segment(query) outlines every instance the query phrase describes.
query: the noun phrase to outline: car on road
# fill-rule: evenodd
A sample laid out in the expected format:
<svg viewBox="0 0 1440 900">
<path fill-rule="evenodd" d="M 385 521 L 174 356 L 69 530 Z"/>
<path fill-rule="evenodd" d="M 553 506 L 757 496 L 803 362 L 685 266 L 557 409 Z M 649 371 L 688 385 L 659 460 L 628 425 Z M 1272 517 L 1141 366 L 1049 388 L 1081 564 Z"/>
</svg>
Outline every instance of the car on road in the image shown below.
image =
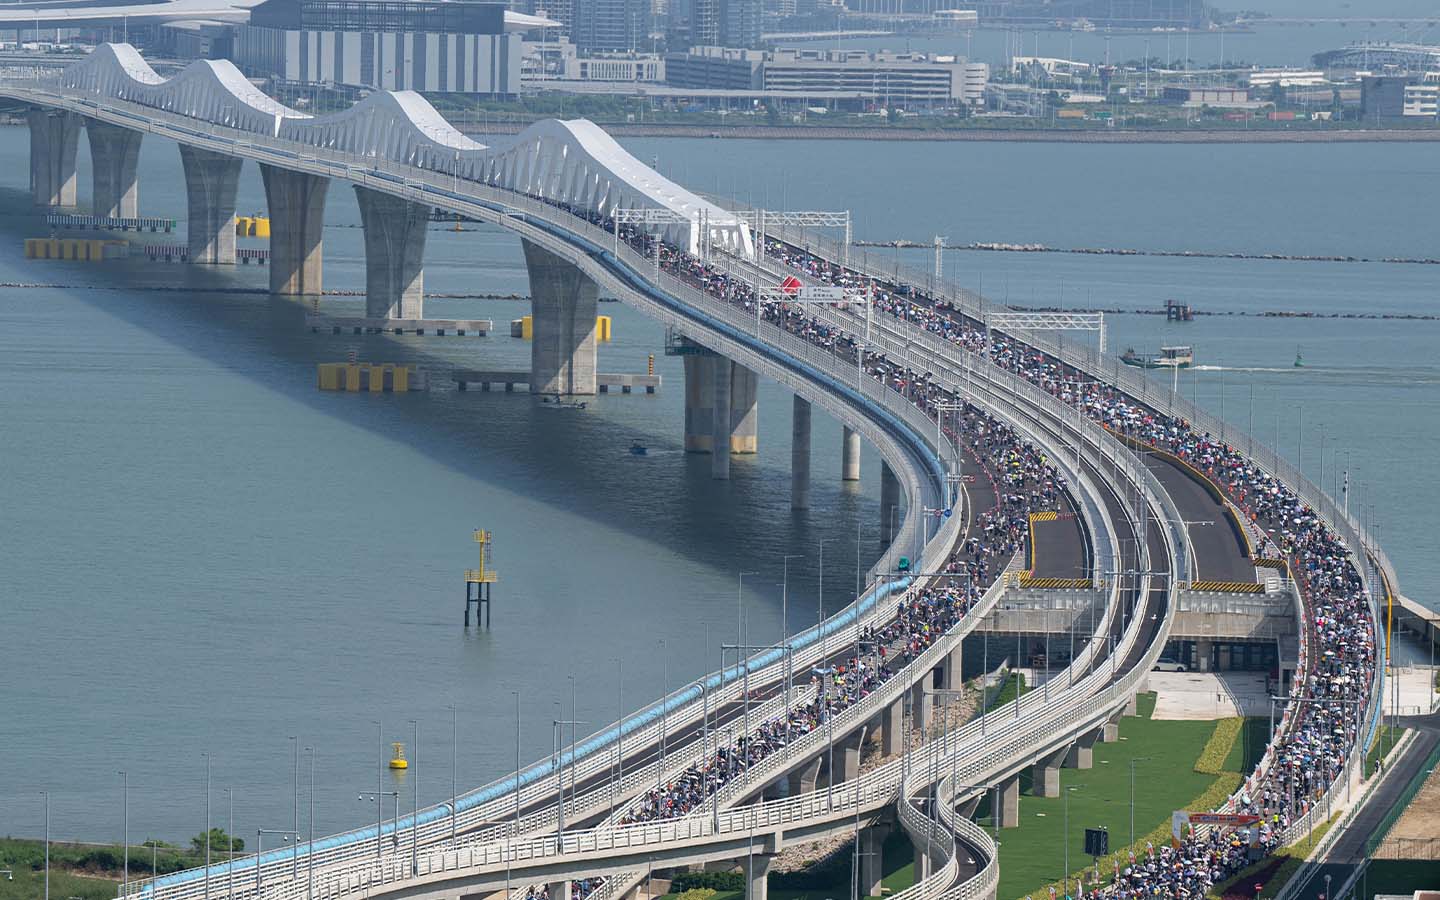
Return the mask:
<svg viewBox="0 0 1440 900">
<path fill-rule="evenodd" d="M 1156 662 L 1153 668 L 1155 671 L 1176 672 L 1183 673 L 1187 671 L 1187 666 L 1173 658 L 1167 657 L 1161 657 Z"/>
</svg>

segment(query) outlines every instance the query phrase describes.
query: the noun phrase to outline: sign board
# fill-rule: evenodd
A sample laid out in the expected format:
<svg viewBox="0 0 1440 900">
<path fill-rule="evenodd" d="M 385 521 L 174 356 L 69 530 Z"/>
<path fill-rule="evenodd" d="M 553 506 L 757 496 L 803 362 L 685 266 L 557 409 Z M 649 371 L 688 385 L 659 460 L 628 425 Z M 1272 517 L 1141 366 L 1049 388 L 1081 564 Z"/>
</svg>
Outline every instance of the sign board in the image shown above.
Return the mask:
<svg viewBox="0 0 1440 900">
<path fill-rule="evenodd" d="M 845 292 L 843 288 L 831 286 L 804 286 L 799 291 L 799 295 L 802 299 L 820 301 L 829 301 L 836 302 L 845 300 Z"/>
<path fill-rule="evenodd" d="M 785 293 L 793 295 L 801 291 L 803 286 L 799 279 L 792 275 L 786 277 L 779 286 L 780 290 L 784 291 Z"/>
<path fill-rule="evenodd" d="M 1085 854 L 1094 857 L 1108 855 L 1108 830 L 1101 828 L 1085 828 Z"/>
</svg>

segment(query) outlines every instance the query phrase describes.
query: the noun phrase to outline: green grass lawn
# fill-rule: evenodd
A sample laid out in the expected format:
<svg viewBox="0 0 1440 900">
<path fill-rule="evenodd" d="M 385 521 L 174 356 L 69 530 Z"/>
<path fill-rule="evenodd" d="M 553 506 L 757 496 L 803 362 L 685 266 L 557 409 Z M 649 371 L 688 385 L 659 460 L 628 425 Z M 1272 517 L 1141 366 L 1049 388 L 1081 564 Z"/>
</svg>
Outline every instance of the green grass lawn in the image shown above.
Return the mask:
<svg viewBox="0 0 1440 900">
<path fill-rule="evenodd" d="M 1140 696 L 1139 715 L 1122 719 L 1118 743 L 1095 743 L 1092 770 L 1061 769 L 1061 798 L 1038 798 L 1030 795 L 1030 770 L 1021 773 L 1020 827 L 1001 831 L 999 898 L 1005 900 L 1043 893 L 1044 886 L 1063 877 L 1064 849 L 1068 842 L 1071 872 L 1085 866 L 1084 831 L 1087 827 L 1107 827 L 1112 854 L 1128 845 L 1130 832 L 1130 762 L 1136 759 L 1134 833 L 1137 839 L 1169 820 L 1172 814 L 1211 787 L 1218 777 L 1196 773 L 1192 768 L 1215 728 L 1215 722 L 1157 721 L 1150 718 L 1156 700 L 1152 693 Z M 1248 722 L 1226 760 L 1226 769 L 1238 771 L 1262 752 L 1267 724 L 1262 721 L 1257 728 Z M 1064 830 L 1066 792 L 1069 796 L 1069 834 Z M 980 811 L 988 819 L 988 808 Z"/>
<path fill-rule="evenodd" d="M 52 865 L 50 892 L 51 900 L 67 900 L 74 897 L 83 900 L 113 900 L 117 891 L 117 882 L 108 879 L 87 877 L 54 870 Z M 13 881 L 0 877 L 0 900 L 38 900 L 44 896 L 44 872 L 27 869 L 15 869 Z"/>
</svg>

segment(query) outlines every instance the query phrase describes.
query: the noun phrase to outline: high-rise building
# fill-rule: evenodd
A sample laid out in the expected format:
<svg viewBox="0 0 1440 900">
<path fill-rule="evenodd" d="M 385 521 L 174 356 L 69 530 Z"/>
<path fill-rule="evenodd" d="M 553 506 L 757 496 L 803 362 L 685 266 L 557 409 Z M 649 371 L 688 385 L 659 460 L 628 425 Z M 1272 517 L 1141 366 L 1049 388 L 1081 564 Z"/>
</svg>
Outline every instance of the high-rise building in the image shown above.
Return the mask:
<svg viewBox="0 0 1440 900">
<path fill-rule="evenodd" d="M 648 45 L 650 0 L 574 0 L 574 25 L 572 39 L 580 53 L 609 52 L 632 52 Z"/>
<path fill-rule="evenodd" d="M 728 47 L 747 48 L 757 48 L 760 44 L 764 14 L 763 0 L 720 0 L 720 34 L 721 44 Z"/>
</svg>

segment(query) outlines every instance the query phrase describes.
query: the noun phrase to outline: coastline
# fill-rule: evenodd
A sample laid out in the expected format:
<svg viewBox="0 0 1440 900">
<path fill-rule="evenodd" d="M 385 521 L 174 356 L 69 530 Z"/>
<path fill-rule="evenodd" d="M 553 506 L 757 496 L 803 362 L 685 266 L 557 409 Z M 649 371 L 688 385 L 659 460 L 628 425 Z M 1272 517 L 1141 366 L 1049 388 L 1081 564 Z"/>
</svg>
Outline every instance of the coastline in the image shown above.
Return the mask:
<svg viewBox="0 0 1440 900">
<path fill-rule="evenodd" d="M 1236 143 L 1267 144 L 1324 143 L 1440 142 L 1440 129 L 1362 129 L 1306 130 L 1265 129 L 1247 130 L 1141 130 L 981 129 L 929 130 L 883 127 L 793 126 L 662 125 L 622 123 L 596 123 L 616 137 L 650 137 L 783 140 L 941 141 L 1119 144 L 1181 144 Z M 475 136 L 517 133 L 524 125 L 497 123 L 486 129 L 466 132 Z"/>
</svg>

